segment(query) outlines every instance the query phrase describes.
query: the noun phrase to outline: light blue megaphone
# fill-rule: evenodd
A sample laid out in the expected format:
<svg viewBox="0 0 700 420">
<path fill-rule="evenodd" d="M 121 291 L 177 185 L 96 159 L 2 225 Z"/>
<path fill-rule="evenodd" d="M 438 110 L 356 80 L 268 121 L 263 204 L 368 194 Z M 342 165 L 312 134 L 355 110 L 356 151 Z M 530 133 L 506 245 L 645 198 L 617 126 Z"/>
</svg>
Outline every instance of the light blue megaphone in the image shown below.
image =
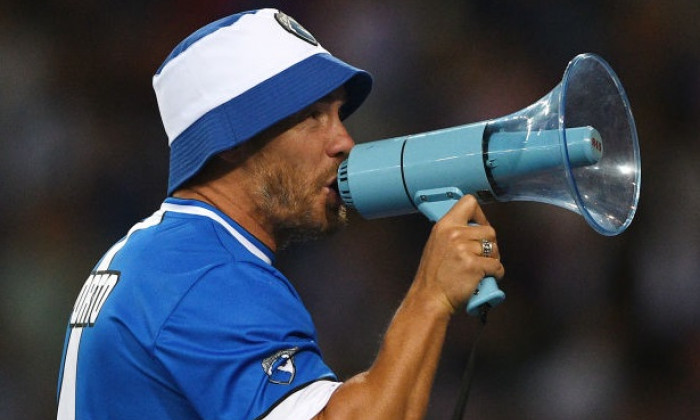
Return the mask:
<svg viewBox="0 0 700 420">
<path fill-rule="evenodd" d="M 627 97 L 617 76 L 603 59 L 593 54 L 580 54 L 569 62 L 561 82 L 547 95 L 527 108 L 502 118 L 429 132 L 365 143 L 356 145 L 338 171 L 339 190 L 345 204 L 369 219 L 420 212 L 436 222 L 465 194 L 474 194 L 480 202 L 534 201 L 551 204 L 579 213 L 600 234 L 611 236 L 619 234 L 629 226 L 635 214 L 640 193 L 641 165 L 636 129 Z M 506 298 L 492 277 L 482 280 L 467 305 L 467 313 L 476 315 L 486 308 L 500 304 Z"/>
</svg>

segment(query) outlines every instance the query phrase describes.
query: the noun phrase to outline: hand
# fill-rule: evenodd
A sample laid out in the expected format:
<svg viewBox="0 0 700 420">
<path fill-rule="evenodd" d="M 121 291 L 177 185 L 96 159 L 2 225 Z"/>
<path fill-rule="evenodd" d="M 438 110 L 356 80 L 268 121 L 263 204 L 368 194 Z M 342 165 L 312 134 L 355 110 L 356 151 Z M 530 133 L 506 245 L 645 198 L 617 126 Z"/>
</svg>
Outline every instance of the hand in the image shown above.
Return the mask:
<svg viewBox="0 0 700 420">
<path fill-rule="evenodd" d="M 424 249 L 414 284 L 420 290 L 442 303 L 451 315 L 471 297 L 480 280 L 488 275 L 500 279 L 505 275 L 505 269 L 501 263 L 495 231 L 490 225 L 476 199 L 470 195 L 466 195 L 457 202 L 447 214 L 435 224 Z M 482 243 L 484 239 L 493 243 L 493 251 L 489 257 L 482 256 Z M 477 224 L 469 226 L 470 221 Z"/>
</svg>

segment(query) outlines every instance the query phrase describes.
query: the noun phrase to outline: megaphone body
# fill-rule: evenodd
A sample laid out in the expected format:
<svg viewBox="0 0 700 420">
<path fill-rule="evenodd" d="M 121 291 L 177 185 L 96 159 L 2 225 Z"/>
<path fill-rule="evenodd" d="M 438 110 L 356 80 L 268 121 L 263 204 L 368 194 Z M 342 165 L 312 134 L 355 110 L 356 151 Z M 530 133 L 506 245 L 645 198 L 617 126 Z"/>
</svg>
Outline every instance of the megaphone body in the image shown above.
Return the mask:
<svg viewBox="0 0 700 420">
<path fill-rule="evenodd" d="M 438 221 L 464 194 L 472 194 L 483 203 L 498 201 L 535 201 L 555 205 L 581 214 L 596 231 L 605 235 L 617 235 L 629 226 L 636 210 L 641 179 L 638 139 L 629 103 L 619 80 L 608 64 L 595 54 L 583 54 L 574 58 L 567 67 L 562 82 L 543 98 L 519 112 L 497 119 L 356 145 L 338 171 L 339 190 L 344 203 L 369 219 L 420 212 L 433 221 Z M 467 305 L 467 312 L 475 316 L 484 308 L 499 305 L 505 297 L 493 278 L 485 278 Z"/>
</svg>

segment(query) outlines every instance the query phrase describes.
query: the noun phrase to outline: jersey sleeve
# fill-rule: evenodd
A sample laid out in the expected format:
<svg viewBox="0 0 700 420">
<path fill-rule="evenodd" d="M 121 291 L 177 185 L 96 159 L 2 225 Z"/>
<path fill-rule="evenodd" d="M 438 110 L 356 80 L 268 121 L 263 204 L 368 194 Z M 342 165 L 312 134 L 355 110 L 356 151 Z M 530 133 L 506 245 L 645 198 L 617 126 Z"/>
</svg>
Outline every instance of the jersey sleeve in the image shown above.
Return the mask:
<svg viewBox="0 0 700 420">
<path fill-rule="evenodd" d="M 317 381 L 295 392 L 286 398 L 273 408 L 270 412 L 265 414 L 261 420 L 278 420 L 301 419 L 311 419 L 325 407 L 333 393 L 341 383 L 328 381 Z"/>
<path fill-rule="evenodd" d="M 336 377 L 323 361 L 310 315 L 287 280 L 276 270 L 250 263 L 238 262 L 212 268 L 195 283 L 172 313 L 157 335 L 154 352 L 159 361 L 173 377 L 173 381 L 203 418 L 251 419 L 264 418 L 289 397 L 307 395 L 297 392 L 320 380 L 336 381 Z M 296 403 L 307 401 L 318 406 L 318 399 L 304 397 Z"/>
</svg>

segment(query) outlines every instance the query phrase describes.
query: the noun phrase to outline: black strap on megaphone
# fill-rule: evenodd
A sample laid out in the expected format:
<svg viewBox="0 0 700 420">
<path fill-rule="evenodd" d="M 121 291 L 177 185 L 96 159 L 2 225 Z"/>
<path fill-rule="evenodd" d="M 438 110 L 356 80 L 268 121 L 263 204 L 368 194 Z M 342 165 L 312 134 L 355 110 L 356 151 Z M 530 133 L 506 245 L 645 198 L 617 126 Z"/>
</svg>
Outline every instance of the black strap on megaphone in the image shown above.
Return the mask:
<svg viewBox="0 0 700 420">
<path fill-rule="evenodd" d="M 452 420 L 462 420 L 463 418 L 475 370 L 476 349 L 482 335 L 485 324 L 486 325 L 488 310 L 491 308 L 487 305 L 483 305 L 479 315 L 477 329 L 474 341 L 471 348 L 467 364 L 464 371 L 458 399 L 455 408 L 452 418 Z"/>
</svg>

